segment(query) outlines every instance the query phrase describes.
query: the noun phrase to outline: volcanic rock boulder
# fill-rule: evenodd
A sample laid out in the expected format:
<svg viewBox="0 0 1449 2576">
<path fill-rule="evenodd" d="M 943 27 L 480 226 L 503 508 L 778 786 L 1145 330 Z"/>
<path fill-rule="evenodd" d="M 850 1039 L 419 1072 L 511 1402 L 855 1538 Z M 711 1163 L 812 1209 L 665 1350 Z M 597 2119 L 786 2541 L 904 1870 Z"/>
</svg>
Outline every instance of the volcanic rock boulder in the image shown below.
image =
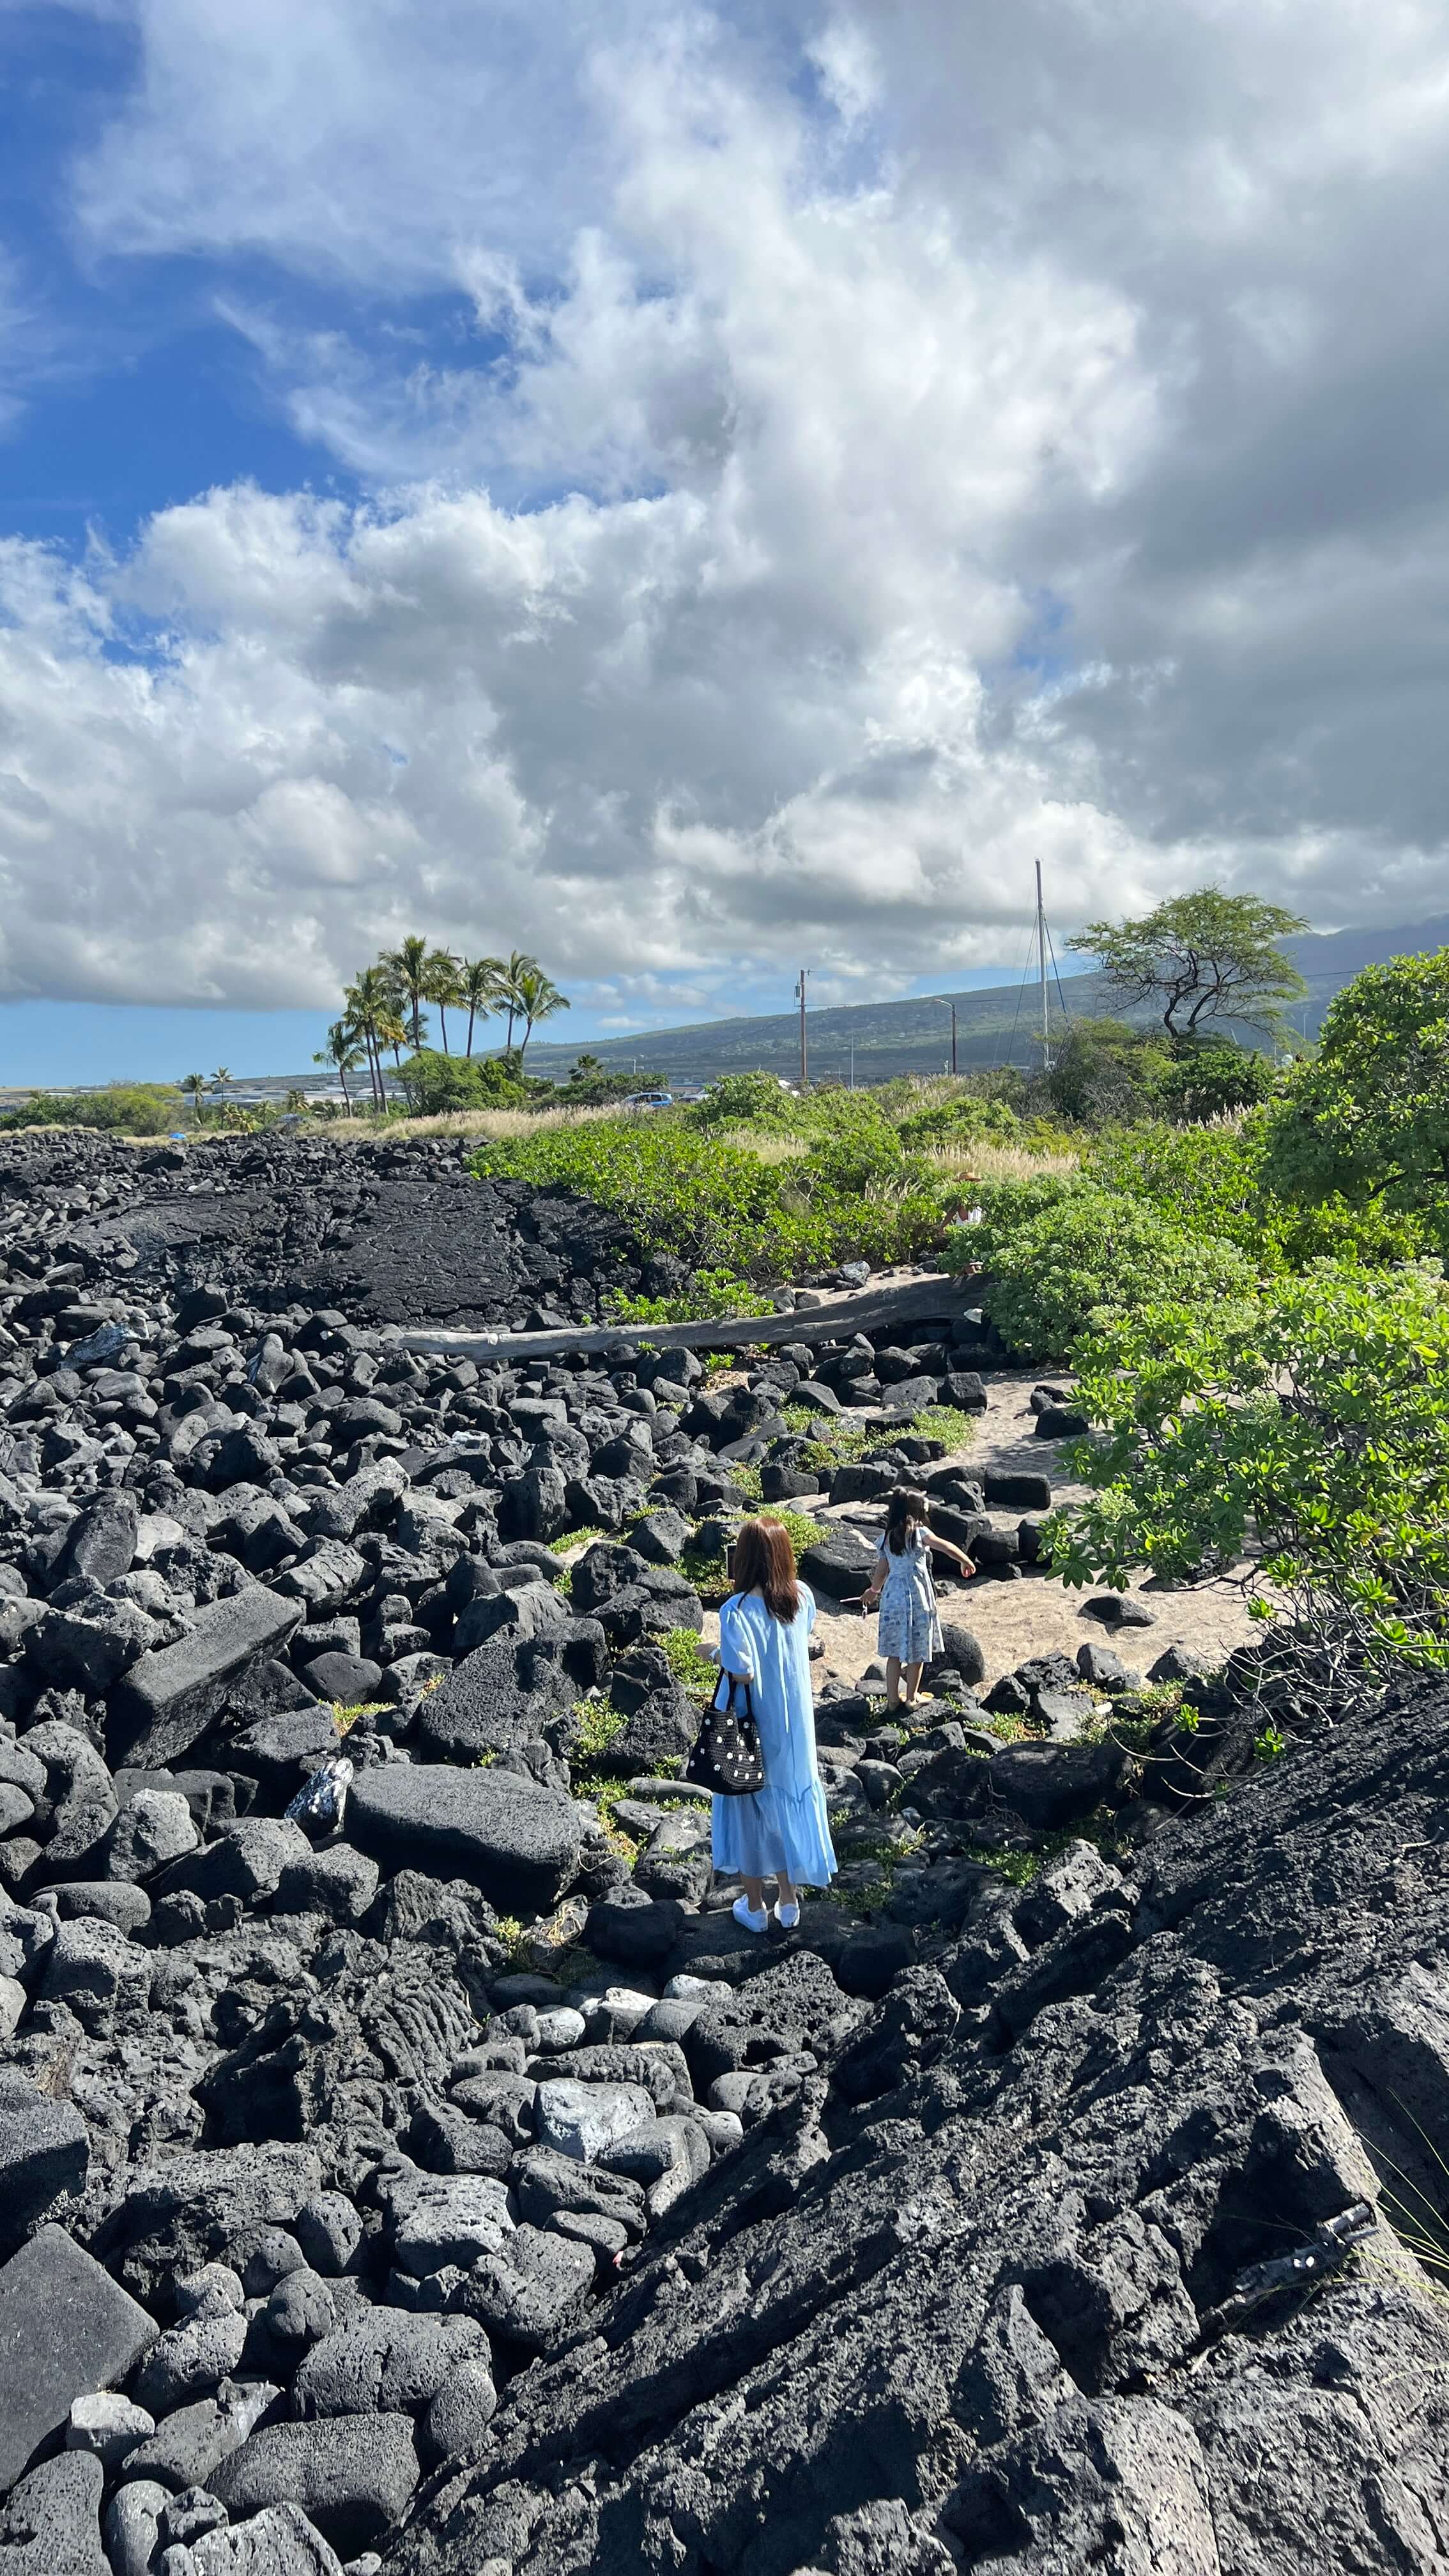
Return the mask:
<svg viewBox="0 0 1449 2576">
<path fill-rule="evenodd" d="M 75 2398 L 122 2382 L 156 2336 L 157 2328 L 146 2311 L 58 2226 L 43 2227 L 0 2271 L 0 2489 L 10 2486 L 42 2441 L 64 2426 Z"/>
<path fill-rule="evenodd" d="M 577 1875 L 584 1822 L 571 1801 L 495 1769 L 458 1770 L 440 1766 L 398 1765 L 365 1773 L 353 1787 L 348 1812 L 348 1835 L 388 1873 L 409 1867 L 439 1878 L 463 1878 L 501 1911 L 532 1916 L 548 1912 Z"/>
<path fill-rule="evenodd" d="M 192 1633 L 173 1645 L 141 1656 L 111 1694 L 108 1750 L 111 1762 L 139 1761 L 158 1768 L 195 1743 L 224 1705 L 228 1690 L 251 1665 L 282 1647 L 302 1618 L 301 1601 L 287 1600 L 258 1584 L 217 1603 L 199 1613 Z"/>
<path fill-rule="evenodd" d="M 523 2576 L 660 2563 L 784 2576 L 799 2568 L 1035 2576 L 1088 2565 L 1199 2576 L 1306 2576 L 1350 2564 L 1372 2576 L 1432 2576 L 1449 2546 L 1449 2325 L 1401 2242 L 1373 2218 L 1383 2188 L 1442 2190 L 1426 2140 L 1449 2126 L 1449 2027 L 1430 1997 L 1449 1913 L 1435 1859 L 1449 1816 L 1449 1695 L 1427 1694 L 1286 1759 L 1157 1842 L 1124 1885 L 1075 1854 L 1031 1922 L 1046 1944 L 1027 1962 L 1004 1945 L 984 1972 L 1005 1997 L 1039 1977 L 1035 2012 L 954 2011 L 958 1959 L 986 1949 L 983 1918 L 940 1952 L 941 1973 L 912 1967 L 840 2044 L 829 2029 L 829 1988 L 808 1983 L 751 2020 L 748 1999 L 779 1973 L 765 1968 L 692 2025 L 697 2080 L 742 2048 L 767 2066 L 770 2045 L 819 2066 L 667 2220 L 585 2339 L 505 2390 L 482 2461 L 442 2477 L 386 2553 L 386 2576 L 449 2576 L 504 2555 Z M 1363 2254 L 1346 2262 L 1323 2232 L 1367 2205 Z M 718 2473 L 720 2410 L 730 2423 L 730 2469 Z M 1312 2265 L 1295 2274 L 1284 2253 L 1317 2244 Z"/>
</svg>

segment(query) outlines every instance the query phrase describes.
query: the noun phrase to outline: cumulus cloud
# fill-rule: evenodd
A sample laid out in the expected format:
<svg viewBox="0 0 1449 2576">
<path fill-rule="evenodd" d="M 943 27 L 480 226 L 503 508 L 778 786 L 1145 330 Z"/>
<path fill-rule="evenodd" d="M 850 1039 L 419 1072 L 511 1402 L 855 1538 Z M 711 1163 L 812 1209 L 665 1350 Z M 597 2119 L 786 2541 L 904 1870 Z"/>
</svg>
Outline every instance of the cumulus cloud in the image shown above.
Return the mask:
<svg viewBox="0 0 1449 2576">
<path fill-rule="evenodd" d="M 1168 12 L 1127 0 L 856 0 L 836 8 L 471 8 L 445 0 L 222 10 L 214 0 L 137 0 L 142 81 L 75 180 L 75 222 L 111 254 L 202 253 L 275 401 L 365 487 L 356 502 L 226 488 L 157 514 L 124 552 L 74 563 L 13 541 L 0 561 L 0 991 L 133 999 L 324 1002 L 375 944 L 417 925 L 470 950 L 529 945 L 621 1020 L 730 1007 L 741 977 L 805 960 L 858 996 L 1007 956 L 1039 856 L 1064 923 L 1217 875 L 1291 901 L 1326 923 L 1441 905 L 1446 527 L 1440 376 L 1449 290 L 1425 248 L 1444 231 L 1449 65 L 1442 15 L 1407 0 L 1190 0 Z M 409 339 L 411 300 L 449 292 L 460 324 L 445 357 Z M 264 251 L 274 283 L 226 267 Z M 348 285 L 319 325 L 318 280 Z"/>
</svg>

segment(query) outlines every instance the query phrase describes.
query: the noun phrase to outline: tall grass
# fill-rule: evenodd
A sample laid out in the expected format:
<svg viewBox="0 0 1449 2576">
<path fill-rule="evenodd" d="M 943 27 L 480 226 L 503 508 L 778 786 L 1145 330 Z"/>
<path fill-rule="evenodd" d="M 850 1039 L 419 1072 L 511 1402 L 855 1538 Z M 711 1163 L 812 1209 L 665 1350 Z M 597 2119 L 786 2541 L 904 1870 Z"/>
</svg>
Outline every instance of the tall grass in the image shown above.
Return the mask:
<svg viewBox="0 0 1449 2576">
<path fill-rule="evenodd" d="M 924 1149 L 924 1158 L 945 1175 L 969 1177 L 985 1182 L 1032 1179 L 1045 1175 L 1067 1177 L 1078 1171 L 1081 1157 L 1074 1153 L 1035 1150 L 1022 1146 L 981 1141 L 973 1145 L 955 1145 Z"/>
</svg>

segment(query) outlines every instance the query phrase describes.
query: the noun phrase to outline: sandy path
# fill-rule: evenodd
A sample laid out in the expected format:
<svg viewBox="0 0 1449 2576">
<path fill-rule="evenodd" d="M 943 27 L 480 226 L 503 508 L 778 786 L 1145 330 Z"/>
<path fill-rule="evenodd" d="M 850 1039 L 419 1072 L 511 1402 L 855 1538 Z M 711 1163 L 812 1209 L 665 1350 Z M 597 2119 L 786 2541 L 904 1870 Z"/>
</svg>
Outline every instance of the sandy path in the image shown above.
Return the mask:
<svg viewBox="0 0 1449 2576">
<path fill-rule="evenodd" d="M 1143 1673 L 1170 1645 L 1181 1645 L 1218 1660 L 1259 1633 L 1235 1584 L 1223 1580 L 1189 1590 L 1164 1590 L 1152 1578 L 1135 1577 L 1129 1587 L 1152 1611 L 1154 1627 L 1111 1633 L 1082 1612 L 1093 1593 L 1069 1591 L 1057 1578 L 1028 1570 L 1015 1582 L 980 1577 L 965 1588 L 940 1583 L 942 1616 L 968 1627 L 981 1642 L 989 1684 L 1030 1656 L 1060 1650 L 1073 1657 L 1086 1640 L 1113 1644 L 1128 1666 Z M 973 1470 L 1022 1470 L 1049 1475 L 1056 1501 L 1080 1498 L 1085 1489 L 1059 1474 L 1063 1443 L 1037 1439 L 1027 1400 L 1040 1372 L 998 1372 L 988 1379 L 988 1409 L 977 1421 L 974 1438 L 957 1455 Z M 815 1629 L 826 1651 L 813 1667 L 816 1678 L 856 1683 L 875 1652 L 875 1619 L 833 1610 L 822 1599 Z M 881 1517 L 865 1506 L 816 1508 L 815 1516 L 827 1522 L 844 1521 L 873 1533 Z M 1013 1529 L 1020 1513 L 996 1513 L 993 1518 L 1002 1529 Z M 706 1613 L 706 1641 L 717 1641 L 717 1619 Z"/>
</svg>

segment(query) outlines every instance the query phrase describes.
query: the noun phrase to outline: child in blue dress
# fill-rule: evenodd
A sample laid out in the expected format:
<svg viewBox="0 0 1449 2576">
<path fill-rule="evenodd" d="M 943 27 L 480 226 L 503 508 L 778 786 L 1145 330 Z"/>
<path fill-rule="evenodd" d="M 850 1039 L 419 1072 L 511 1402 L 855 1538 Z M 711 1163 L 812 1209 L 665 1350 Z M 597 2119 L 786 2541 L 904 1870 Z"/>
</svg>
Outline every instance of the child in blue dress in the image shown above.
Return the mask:
<svg viewBox="0 0 1449 2576">
<path fill-rule="evenodd" d="M 816 1617 L 813 1596 L 798 1580 L 790 1537 L 781 1523 L 763 1517 L 743 1524 L 736 1543 L 733 1567 L 735 1590 L 720 1609 L 720 1662 L 725 1673 L 749 1680 L 765 1775 L 765 1787 L 750 1795 L 713 1797 L 712 1854 L 715 1870 L 744 1879 L 745 1894 L 733 1905 L 734 1918 L 756 1935 L 768 1930 L 764 1878 L 777 1878 L 776 1919 L 783 1930 L 798 1926 L 800 1885 L 827 1886 L 837 1867 L 816 1760 L 808 1639 Z"/>
<path fill-rule="evenodd" d="M 887 1501 L 887 1525 L 880 1544 L 875 1575 L 862 1599 L 867 1608 L 880 1600 L 877 1651 L 886 1657 L 887 1711 L 916 1707 L 925 1664 L 942 1651 L 942 1638 L 930 1561 L 932 1550 L 954 1561 L 968 1577 L 975 1573 L 974 1563 L 964 1551 L 929 1529 L 927 1496 L 917 1491 L 900 1488 Z"/>
</svg>

